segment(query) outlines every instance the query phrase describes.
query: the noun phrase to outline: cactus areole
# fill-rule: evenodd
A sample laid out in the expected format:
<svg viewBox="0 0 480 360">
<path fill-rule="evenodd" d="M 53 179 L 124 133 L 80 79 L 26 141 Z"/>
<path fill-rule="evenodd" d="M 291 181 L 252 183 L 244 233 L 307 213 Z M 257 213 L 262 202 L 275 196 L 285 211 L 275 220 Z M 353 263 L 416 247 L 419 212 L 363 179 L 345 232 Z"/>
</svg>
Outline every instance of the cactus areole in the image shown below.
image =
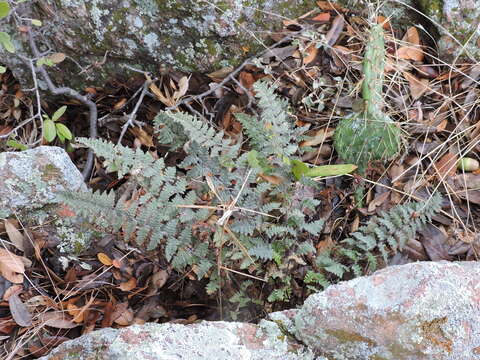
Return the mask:
<svg viewBox="0 0 480 360">
<path fill-rule="evenodd" d="M 366 47 L 363 63 L 364 78 L 362 85 L 362 97 L 364 101 L 364 108 L 360 113 L 355 113 L 340 121 L 334 135 L 334 146 L 339 155 L 345 162 L 356 164 L 360 173 L 364 173 L 370 160 L 387 160 L 396 156 L 399 152 L 401 141 L 400 129 L 394 123 L 382 110 L 383 99 L 382 88 L 384 77 L 385 58 L 384 33 L 381 24 L 374 24 L 371 29 L 369 40 Z"/>
</svg>

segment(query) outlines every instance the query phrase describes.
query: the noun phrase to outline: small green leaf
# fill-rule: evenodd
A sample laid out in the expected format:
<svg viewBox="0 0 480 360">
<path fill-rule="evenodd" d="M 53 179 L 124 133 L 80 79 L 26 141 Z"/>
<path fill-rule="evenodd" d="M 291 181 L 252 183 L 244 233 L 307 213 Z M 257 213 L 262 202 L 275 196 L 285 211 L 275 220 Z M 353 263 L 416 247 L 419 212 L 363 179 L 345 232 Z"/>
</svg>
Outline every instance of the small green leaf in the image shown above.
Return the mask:
<svg viewBox="0 0 480 360">
<path fill-rule="evenodd" d="M 319 177 L 336 176 L 348 174 L 354 171 L 358 166 L 351 164 L 327 165 L 309 168 L 305 163 L 295 160 L 290 161 L 293 163 L 292 172 L 298 181 L 302 176 L 311 177 Z"/>
<path fill-rule="evenodd" d="M 46 57 L 41 57 L 43 58 L 38 59 L 36 63 L 37 67 L 39 67 L 45 65 L 50 67 L 55 65 L 55 63 L 50 59 Z"/>
<path fill-rule="evenodd" d="M 6 142 L 7 146 L 20 150 L 27 150 L 28 148 L 27 146 L 16 141 L 16 140 L 11 139 Z"/>
<path fill-rule="evenodd" d="M 0 66 L 0 74 L 2 74 L 6 72 L 7 68 L 3 66 Z"/>
<path fill-rule="evenodd" d="M 10 35 L 4 32 L 0 32 L 0 43 L 7 51 L 11 53 L 15 53 L 15 48 L 12 42 L 11 43 Z"/>
<path fill-rule="evenodd" d="M 8 2 L 6 1 L 0 1 L 0 19 L 4 18 L 4 17 L 8 16 L 8 15 L 10 11 L 10 6 Z"/>
<path fill-rule="evenodd" d="M 56 135 L 56 131 L 55 124 L 51 119 L 48 119 L 44 121 L 43 124 L 44 130 L 43 128 L 44 133 L 44 137 L 47 142 L 49 142 L 53 141 Z"/>
<path fill-rule="evenodd" d="M 61 134 L 57 132 L 57 136 L 58 138 L 61 142 L 62 143 L 66 142 L 65 141 L 65 137 Z"/>
<path fill-rule="evenodd" d="M 51 116 L 52 121 L 58 121 L 58 120 L 65 112 L 67 108 L 67 106 L 65 105 L 56 110 L 52 117 Z"/>
<path fill-rule="evenodd" d="M 62 137 L 65 139 L 72 140 L 73 136 L 71 132 L 68 128 L 68 127 L 61 123 L 55 123 L 57 135 L 60 137 Z"/>
<path fill-rule="evenodd" d="M 261 168 L 260 163 L 258 159 L 258 153 L 256 150 L 252 150 L 248 152 L 247 157 L 248 164 L 253 168 Z"/>
<path fill-rule="evenodd" d="M 40 27 L 38 26 L 42 26 L 42 21 L 41 21 L 37 19 L 32 19 L 31 21 L 32 25 Z"/>
</svg>

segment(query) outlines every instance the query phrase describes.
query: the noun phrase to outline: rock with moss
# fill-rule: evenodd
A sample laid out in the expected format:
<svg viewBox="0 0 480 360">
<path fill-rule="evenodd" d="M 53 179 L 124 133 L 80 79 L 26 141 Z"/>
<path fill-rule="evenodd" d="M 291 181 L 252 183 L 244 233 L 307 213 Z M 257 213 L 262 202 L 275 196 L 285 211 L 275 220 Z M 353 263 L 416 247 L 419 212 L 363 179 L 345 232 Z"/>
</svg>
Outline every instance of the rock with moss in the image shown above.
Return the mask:
<svg viewBox="0 0 480 360">
<path fill-rule="evenodd" d="M 480 0 L 471 0 L 467 1 L 459 0 L 418 0 L 422 11 L 431 19 L 440 36 L 438 42 L 439 57 L 445 61 L 451 62 L 456 59 L 461 61 L 468 60 L 478 62 L 480 58 L 480 52 L 479 48 L 480 38 Z"/>
<path fill-rule="evenodd" d="M 24 18 L 41 19 L 42 27 L 33 27 L 34 32 L 41 33 L 37 40 L 40 50 L 46 54 L 59 51 L 67 55 L 66 59 L 49 71 L 58 85 L 66 85 L 79 89 L 89 85 L 103 85 L 106 79 L 111 79 L 115 74 L 128 72 L 121 65 L 129 65 L 138 69 L 158 72 L 159 64 L 167 64 L 181 70 L 213 71 L 225 66 L 238 64 L 244 57 L 264 49 L 268 34 L 282 26 L 282 19 L 294 18 L 316 7 L 310 0 L 238 0 L 232 1 L 214 0 L 206 1 L 184 0 L 127 0 L 121 1 L 99 0 L 42 0 L 20 4 L 15 11 Z M 25 35 L 18 30 L 18 17 L 11 16 L 2 20 L 1 28 L 12 36 L 18 54 L 30 54 Z M 21 81 L 31 79 L 30 70 L 20 59 L 7 53 L 2 48 L 0 57 L 14 72 Z"/>
<path fill-rule="evenodd" d="M 55 203 L 57 192 L 66 190 L 81 191 L 86 191 L 86 187 L 81 174 L 72 162 L 66 152 L 58 147 L 42 146 L 37 148 L 19 152 L 6 152 L 0 153 L 0 218 L 5 218 L 14 213 L 41 208 L 48 204 Z"/>
<path fill-rule="evenodd" d="M 240 360 L 244 359 L 257 360 L 303 360 L 326 359 L 317 357 L 302 345 L 284 335 L 279 327 L 273 322 L 263 321 L 258 325 L 244 323 L 226 322 L 204 322 L 190 325 L 149 323 L 144 325 L 136 325 L 117 330 L 108 328 L 87 334 L 81 337 L 63 344 L 56 349 L 49 355 L 40 359 L 47 360 L 75 359 L 80 360 L 95 359 L 102 360 L 106 359 L 127 360 L 133 359 L 142 360 L 167 360 L 180 359 L 203 360 Z"/>
</svg>

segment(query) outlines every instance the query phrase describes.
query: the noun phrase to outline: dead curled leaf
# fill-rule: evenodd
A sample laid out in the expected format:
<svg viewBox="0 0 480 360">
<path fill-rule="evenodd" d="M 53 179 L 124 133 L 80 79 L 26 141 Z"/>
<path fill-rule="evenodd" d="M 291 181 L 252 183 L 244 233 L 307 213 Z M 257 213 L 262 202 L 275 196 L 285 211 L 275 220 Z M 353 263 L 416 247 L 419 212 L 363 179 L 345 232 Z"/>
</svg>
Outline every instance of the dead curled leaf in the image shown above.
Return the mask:
<svg viewBox="0 0 480 360">
<path fill-rule="evenodd" d="M 450 176 L 454 176 L 456 172 L 458 160 L 458 156 L 452 152 L 448 152 L 440 158 L 434 165 L 436 170 L 436 174 L 440 181 L 444 180 L 445 178 Z"/>
<path fill-rule="evenodd" d="M 420 39 L 418 31 L 415 27 L 410 27 L 407 31 L 405 35 L 402 40 L 409 44 L 401 47 L 397 50 L 396 55 L 397 57 L 403 59 L 417 61 L 423 61 L 424 57 L 424 53 L 420 43 Z"/>
<path fill-rule="evenodd" d="M 429 80 L 424 78 L 420 79 L 410 73 L 406 72 L 403 72 L 403 75 L 405 78 L 409 83 L 410 91 L 412 99 L 415 100 L 419 98 L 424 95 L 427 91 L 431 90 L 430 86 L 430 82 Z"/>
<path fill-rule="evenodd" d="M 14 293 L 9 297 L 8 301 L 10 310 L 12 317 L 19 326 L 24 327 L 29 327 L 32 323 L 32 316 L 28 310 L 26 306 L 22 301 L 18 295 L 18 293 Z"/>
<path fill-rule="evenodd" d="M 25 266 L 23 261 L 21 257 L 16 255 L 5 249 L 0 249 L 0 274 L 4 277 L 9 281 L 13 283 L 23 283 L 23 274 L 25 270 Z"/>
<path fill-rule="evenodd" d="M 328 46 L 332 46 L 336 43 L 340 36 L 343 30 L 345 24 L 345 20 L 343 16 L 341 15 L 337 15 L 339 16 L 336 16 L 332 23 L 332 25 L 330 29 L 327 33 L 325 37 L 325 41 L 326 41 Z"/>
<path fill-rule="evenodd" d="M 72 321 L 71 317 L 62 312 L 56 311 L 52 311 L 48 312 L 42 313 L 38 315 L 38 320 L 41 324 L 52 327 L 62 329 L 70 329 L 76 327 L 80 325 Z"/>
<path fill-rule="evenodd" d="M 18 230 L 11 220 L 7 219 L 4 222 L 5 228 L 9 238 L 12 243 L 18 250 L 23 251 L 24 251 L 24 243 L 23 245 L 24 238 L 23 234 Z"/>
</svg>

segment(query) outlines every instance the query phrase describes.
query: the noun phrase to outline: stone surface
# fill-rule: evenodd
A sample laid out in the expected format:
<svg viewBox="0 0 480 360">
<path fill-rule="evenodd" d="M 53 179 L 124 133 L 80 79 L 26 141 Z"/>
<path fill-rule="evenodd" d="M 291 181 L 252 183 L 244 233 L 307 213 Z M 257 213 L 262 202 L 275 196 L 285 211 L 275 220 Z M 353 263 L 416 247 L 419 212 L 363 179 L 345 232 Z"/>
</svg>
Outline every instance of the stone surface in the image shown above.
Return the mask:
<svg viewBox="0 0 480 360">
<path fill-rule="evenodd" d="M 111 79 L 117 72 L 128 73 L 122 66 L 126 64 L 145 71 L 152 71 L 157 75 L 159 65 L 163 63 L 172 65 L 175 69 L 207 71 L 217 70 L 222 67 L 239 63 L 242 57 L 259 52 L 265 48 L 263 42 L 270 32 L 282 26 L 282 19 L 294 18 L 315 7 L 314 1 L 306 0 L 213 0 L 207 1 L 185 0 L 38 0 L 17 5 L 17 12 L 26 18 L 38 18 L 43 21 L 42 40 L 38 41 L 42 51 L 62 52 L 67 55 L 67 59 L 54 68 L 49 69 L 49 73 L 58 85 L 68 86 L 81 90 L 86 86 L 96 85 L 103 86 L 106 79 Z M 19 80 L 31 79 L 30 70 L 20 59 L 7 53 L 0 46 L 0 58 L 12 69 Z M 20 54 L 29 53 L 29 48 L 24 35 L 17 30 L 16 18 L 12 17 L 9 22 L 2 21 L 2 29 L 11 35 Z"/>
<path fill-rule="evenodd" d="M 379 271 L 368 277 L 362 277 L 330 287 L 324 292 L 310 296 L 295 316 L 295 331 L 298 338 L 312 350 L 325 356 L 329 359 L 377 359 L 390 360 L 449 359 L 454 360 L 480 359 L 480 264 L 476 262 L 453 263 L 445 262 L 424 262 L 390 267 Z"/>
<path fill-rule="evenodd" d="M 90 333 L 74 340 L 64 343 L 47 356 L 40 358 L 44 360 L 133 360 L 267 360 L 314 360 L 313 354 L 300 345 L 289 340 L 273 322 L 262 321 L 260 325 L 220 322 L 206 322 L 189 325 L 148 323 L 142 326 L 136 325 L 118 330 L 106 329 Z"/>
<path fill-rule="evenodd" d="M 450 62 L 456 59 L 469 59 L 478 62 L 480 58 L 480 26 L 480 0 L 418 0 L 420 4 L 420 9 L 433 20 L 435 26 L 441 37 L 438 41 L 439 57 L 444 60 Z"/>
<path fill-rule="evenodd" d="M 268 320 L 262 320 L 258 325 L 241 323 L 205 322 L 190 325 L 168 324 L 153 324 L 137 325 L 121 329 L 103 329 L 64 343 L 42 360 L 101 360 L 106 359 L 135 360 L 201 360 L 205 359 L 226 360 L 246 359 L 319 360 L 420 360 L 424 359 L 447 360 L 461 360 L 480 359 L 480 264 L 476 262 L 420 262 L 386 268 L 366 277 L 362 277 L 330 287 L 324 292 L 310 296 L 302 307 L 270 314 Z"/>
<path fill-rule="evenodd" d="M 81 190 L 85 191 L 86 187 L 81 174 L 64 150 L 60 147 L 43 146 L 20 152 L 0 152 L 0 218 L 8 216 L 13 213 L 26 209 L 40 208 L 47 204 L 54 202 L 56 192 L 66 190 L 76 191 Z"/>
</svg>

